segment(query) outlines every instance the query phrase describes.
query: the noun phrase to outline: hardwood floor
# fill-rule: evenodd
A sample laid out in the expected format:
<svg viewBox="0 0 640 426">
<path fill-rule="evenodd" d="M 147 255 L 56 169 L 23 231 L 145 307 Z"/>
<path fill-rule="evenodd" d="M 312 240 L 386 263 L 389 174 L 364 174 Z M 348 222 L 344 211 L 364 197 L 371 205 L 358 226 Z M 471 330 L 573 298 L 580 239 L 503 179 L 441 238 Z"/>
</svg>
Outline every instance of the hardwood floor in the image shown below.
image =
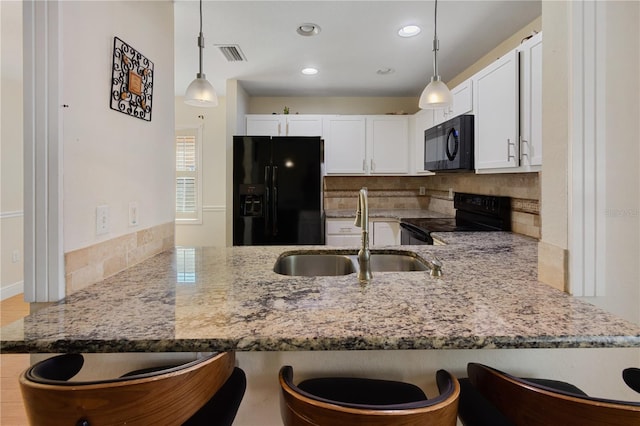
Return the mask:
<svg viewBox="0 0 640 426">
<path fill-rule="evenodd" d="M 30 356 L 25 354 L 0 354 L 0 425 L 5 426 L 19 426 L 28 425 L 20 392 L 18 382 L 18 375 L 30 365 Z M 29 311 L 29 304 L 23 301 L 23 295 L 21 294 L 0 302 L 0 326 L 7 324 L 28 315 Z"/>
</svg>

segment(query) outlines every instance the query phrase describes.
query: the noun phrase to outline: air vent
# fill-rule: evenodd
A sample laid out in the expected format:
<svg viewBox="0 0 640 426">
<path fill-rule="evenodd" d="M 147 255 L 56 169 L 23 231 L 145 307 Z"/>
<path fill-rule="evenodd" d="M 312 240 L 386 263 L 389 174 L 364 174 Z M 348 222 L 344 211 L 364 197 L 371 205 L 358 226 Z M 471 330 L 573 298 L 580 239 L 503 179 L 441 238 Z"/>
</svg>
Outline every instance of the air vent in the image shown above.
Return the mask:
<svg viewBox="0 0 640 426">
<path fill-rule="evenodd" d="M 238 45 L 216 45 L 225 57 L 229 62 L 244 61 L 248 61 Z"/>
</svg>

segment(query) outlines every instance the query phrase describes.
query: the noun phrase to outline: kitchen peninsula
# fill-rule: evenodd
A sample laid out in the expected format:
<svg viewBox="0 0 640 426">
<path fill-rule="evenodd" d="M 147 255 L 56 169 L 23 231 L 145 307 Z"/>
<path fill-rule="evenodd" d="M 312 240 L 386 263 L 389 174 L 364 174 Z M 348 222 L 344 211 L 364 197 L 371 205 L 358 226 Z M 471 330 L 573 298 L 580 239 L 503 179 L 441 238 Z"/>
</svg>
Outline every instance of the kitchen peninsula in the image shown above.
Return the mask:
<svg viewBox="0 0 640 426">
<path fill-rule="evenodd" d="M 447 246 L 404 246 L 397 249 L 413 251 L 427 261 L 437 256 L 442 261 L 444 276 L 436 278 L 425 272 L 378 272 L 367 286 L 359 284 L 354 274 L 334 277 L 300 277 L 280 275 L 273 271 L 273 265 L 282 252 L 306 250 L 331 250 L 326 247 L 277 247 L 175 248 L 72 295 L 17 322 L 2 328 L 2 352 L 188 352 L 215 350 L 257 351 L 528 348 L 640 347 L 640 327 L 620 319 L 592 305 L 539 283 L 536 278 L 536 241 L 516 234 L 498 233 L 444 233 L 439 236 Z"/>
<path fill-rule="evenodd" d="M 426 260 L 441 259 L 444 276 L 434 278 L 427 272 L 376 272 L 368 285 L 358 283 L 355 273 L 336 277 L 300 277 L 280 275 L 272 271 L 281 252 L 320 251 L 342 251 L 346 248 L 314 247 L 173 248 L 104 281 L 91 286 L 2 329 L 2 352 L 29 352 L 36 353 L 83 352 L 99 369 L 113 364 L 113 358 L 126 357 L 126 363 L 139 362 L 140 358 L 169 355 L 149 352 L 199 352 L 235 350 L 240 367 L 247 373 L 248 387 L 235 423 L 239 425 L 280 425 L 277 373 L 282 365 L 293 365 L 297 380 L 319 375 L 344 374 L 403 380 L 419 385 L 430 395 L 436 394 L 435 371 L 441 367 L 464 377 L 466 362 L 481 362 L 527 376 L 552 377 L 573 382 L 588 393 L 599 396 L 604 386 L 608 397 L 632 399 L 619 376 L 622 367 L 636 364 L 640 350 L 640 327 L 536 281 L 537 240 L 505 232 L 477 233 L 456 232 L 433 235 L 448 245 L 391 247 L 383 250 L 410 250 Z"/>
</svg>

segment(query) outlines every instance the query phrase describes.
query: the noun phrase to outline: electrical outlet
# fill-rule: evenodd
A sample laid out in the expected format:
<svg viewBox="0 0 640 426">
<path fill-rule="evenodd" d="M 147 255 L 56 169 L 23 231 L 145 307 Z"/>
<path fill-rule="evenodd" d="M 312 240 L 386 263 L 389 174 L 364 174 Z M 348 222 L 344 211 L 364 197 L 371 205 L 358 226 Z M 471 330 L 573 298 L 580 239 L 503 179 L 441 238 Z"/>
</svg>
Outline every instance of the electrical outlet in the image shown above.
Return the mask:
<svg viewBox="0 0 640 426">
<path fill-rule="evenodd" d="M 109 205 L 100 205 L 102 206 L 97 206 L 96 211 L 96 234 L 99 235 L 105 234 L 109 232 Z"/>
<path fill-rule="evenodd" d="M 20 262 L 20 258 L 21 258 L 19 250 L 16 249 L 12 251 L 12 263 L 16 263 Z"/>
<path fill-rule="evenodd" d="M 130 202 L 129 205 L 129 225 L 130 227 L 137 226 L 138 224 L 138 203 L 136 202 Z"/>
<path fill-rule="evenodd" d="M 448 193 L 449 191 L 448 196 L 448 197 L 451 201 L 454 197 L 454 193 L 452 188 L 449 188 Z"/>
<path fill-rule="evenodd" d="M 419 189 L 419 195 L 425 195 L 426 193 L 426 188 L 422 186 L 420 186 Z"/>
</svg>

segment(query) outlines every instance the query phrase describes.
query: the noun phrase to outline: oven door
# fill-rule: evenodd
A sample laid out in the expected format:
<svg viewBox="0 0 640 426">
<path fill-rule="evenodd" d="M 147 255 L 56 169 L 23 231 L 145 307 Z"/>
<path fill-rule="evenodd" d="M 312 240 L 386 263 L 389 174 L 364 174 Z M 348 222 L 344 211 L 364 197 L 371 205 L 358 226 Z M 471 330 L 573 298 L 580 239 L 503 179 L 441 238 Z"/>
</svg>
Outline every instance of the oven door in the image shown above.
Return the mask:
<svg viewBox="0 0 640 426">
<path fill-rule="evenodd" d="M 406 223 L 400 222 L 401 232 L 401 245 L 433 245 L 433 240 L 430 236 L 429 233 L 418 227 L 414 225 Z"/>
</svg>

